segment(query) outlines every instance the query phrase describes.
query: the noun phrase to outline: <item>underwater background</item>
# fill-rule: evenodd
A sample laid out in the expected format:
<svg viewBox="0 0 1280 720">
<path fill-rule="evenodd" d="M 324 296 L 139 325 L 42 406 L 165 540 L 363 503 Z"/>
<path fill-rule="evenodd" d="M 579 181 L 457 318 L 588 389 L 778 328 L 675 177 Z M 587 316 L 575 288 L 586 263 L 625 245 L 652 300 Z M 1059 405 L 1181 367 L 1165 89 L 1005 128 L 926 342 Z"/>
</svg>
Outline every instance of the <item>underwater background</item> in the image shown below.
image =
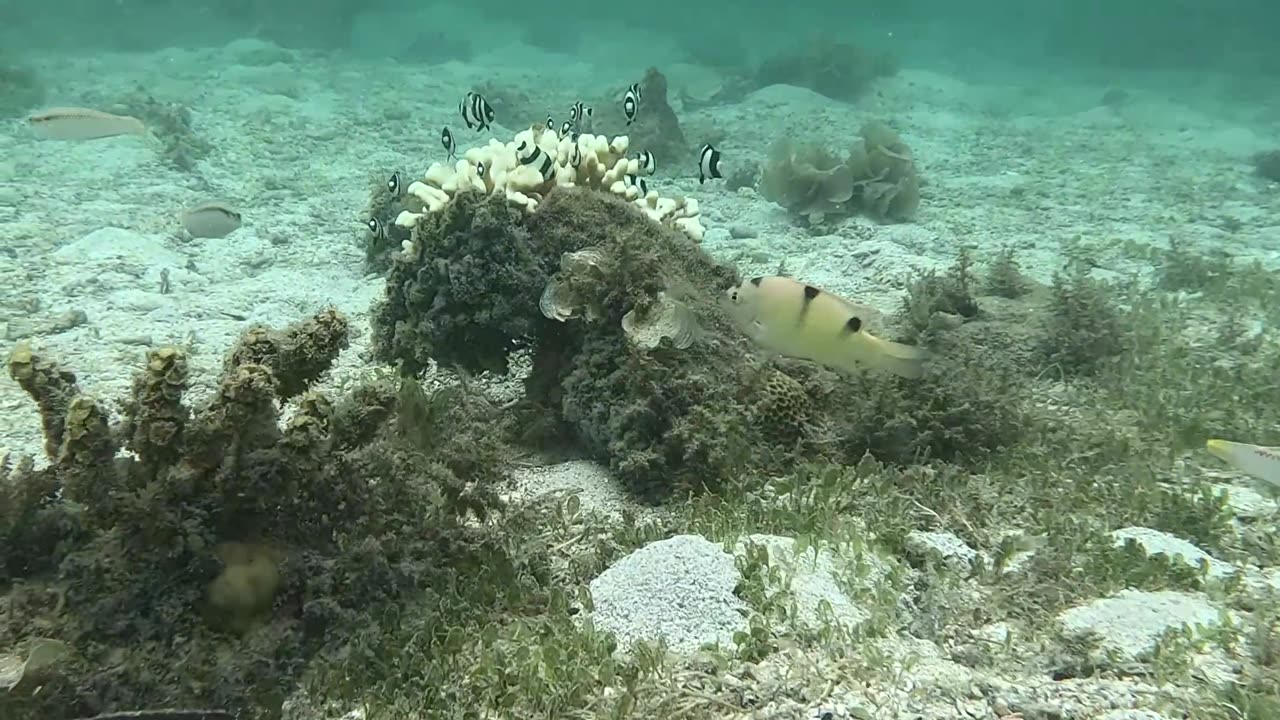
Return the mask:
<svg viewBox="0 0 1280 720">
<path fill-rule="evenodd" d="M 1280 717 L 1280 337 L 1280 6 L 1259 1 L 887 3 L 508 3 L 0 0 L 0 503 L 0 720 L 338 720 L 502 718 L 1260 720 Z"/>
</svg>

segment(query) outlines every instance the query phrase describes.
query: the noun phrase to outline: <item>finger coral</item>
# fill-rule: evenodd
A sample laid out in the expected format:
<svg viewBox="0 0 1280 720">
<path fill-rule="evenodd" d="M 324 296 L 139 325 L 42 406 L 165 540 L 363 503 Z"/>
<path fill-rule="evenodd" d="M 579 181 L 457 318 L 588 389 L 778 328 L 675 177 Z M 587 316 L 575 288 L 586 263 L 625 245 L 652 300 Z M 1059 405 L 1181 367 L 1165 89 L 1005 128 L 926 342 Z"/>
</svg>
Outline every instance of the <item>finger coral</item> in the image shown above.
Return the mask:
<svg viewBox="0 0 1280 720">
<path fill-rule="evenodd" d="M 583 187 L 606 191 L 632 202 L 654 219 L 677 228 L 696 241 L 701 241 L 704 232 L 696 201 L 682 198 L 663 198 L 655 191 L 643 192 L 626 178 L 640 174 L 638 160 L 627 157 L 629 138 L 621 135 L 610 141 L 603 136 L 587 134 L 561 136 L 542 125 L 533 125 L 505 143 L 492 139 L 485 145 L 468 149 L 453 166 L 433 162 L 422 178 L 408 185 L 407 194 L 418 201 L 398 214 L 395 225 L 410 229 L 425 215 L 443 210 L 456 195 L 470 193 L 502 195 L 511 206 L 531 213 L 554 188 Z"/>
</svg>

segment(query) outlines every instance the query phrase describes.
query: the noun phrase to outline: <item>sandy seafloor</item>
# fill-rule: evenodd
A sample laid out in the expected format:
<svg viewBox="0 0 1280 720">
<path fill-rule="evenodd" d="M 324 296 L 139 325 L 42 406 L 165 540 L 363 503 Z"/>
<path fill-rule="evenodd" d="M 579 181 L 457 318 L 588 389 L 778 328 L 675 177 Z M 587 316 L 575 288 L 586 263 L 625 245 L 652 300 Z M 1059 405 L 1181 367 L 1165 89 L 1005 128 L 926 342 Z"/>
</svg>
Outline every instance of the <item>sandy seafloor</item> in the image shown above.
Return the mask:
<svg viewBox="0 0 1280 720">
<path fill-rule="evenodd" d="M 212 153 L 188 173 L 160 162 L 154 143 L 131 137 L 78 143 L 38 142 L 20 120 L 0 128 L 0 338 L 9 346 L 23 336 L 78 375 L 82 389 L 104 399 L 122 399 L 148 345 L 183 344 L 192 348 L 195 402 L 211 391 L 226 350 L 252 321 L 282 326 L 332 304 L 352 318 L 354 340 L 325 385 L 339 388 L 368 372 L 368 307 L 384 291 L 381 278 L 363 273 L 362 220 L 372 183 L 400 168 L 415 176 L 443 157 L 439 128 L 450 125 L 462 149 L 489 140 L 460 126 L 456 105 L 467 90 L 488 81 L 546 95 L 548 109 L 563 118 L 571 102 L 637 81 L 645 65 L 603 71 L 535 50 L 428 67 L 285 52 L 288 62 L 239 64 L 275 51 L 244 41 L 222 49 L 167 51 L 145 55 L 31 56 L 51 88 L 49 105 L 83 105 L 95 98 L 121 97 L 139 85 L 158 100 L 190 106 L 196 133 L 212 144 Z M 1173 237 L 1280 268 L 1280 188 L 1250 174 L 1249 155 L 1280 145 L 1280 92 L 1267 92 L 1243 80 L 1210 76 L 1104 76 L 1094 80 L 1035 77 L 984 85 L 909 66 L 855 104 L 837 103 L 801 87 L 762 88 L 737 104 L 690 112 L 673 102 L 691 146 L 716 135 L 727 176 L 739 162 L 760 163 L 777 136 L 819 140 L 841 154 L 867 119 L 888 120 L 912 149 L 927 184 L 916 222 L 883 226 L 863 218 L 845 218 L 816 230 L 750 191 L 729 191 L 721 181 L 698 186 L 693 158 L 662 159 L 653 188 L 699 199 L 709 253 L 737 263 L 745 275 L 773 273 L 783 261 L 788 274 L 893 314 L 914 271 L 949 267 L 962 243 L 978 248 L 978 258 L 1011 245 L 1027 274 L 1048 282 L 1071 244 L 1082 244 L 1105 273 L 1145 273 L 1144 263 L 1124 257 L 1122 242 L 1161 246 Z M 41 456 L 40 419 L 34 405 L 7 376 L 0 378 L 0 447 Z M 243 210 L 246 225 L 225 239 L 182 240 L 176 212 L 204 200 L 224 200 Z M 717 80 L 708 70 L 661 64 L 673 89 L 700 91 Z M 505 140 L 539 118 L 498 117 L 492 136 Z M 1103 106 L 1101 99 L 1113 87 L 1129 93 L 1123 106 Z M 83 311 L 85 322 L 63 329 L 58 318 Z M 168 269 L 172 292 L 160 294 L 160 274 Z M 563 483 L 566 476 L 548 473 L 546 483 Z"/>
<path fill-rule="evenodd" d="M 214 150 L 189 173 L 159 162 L 155 144 L 133 136 L 78 143 L 39 141 L 17 120 L 0 131 L 0 334 L 9 343 L 35 329 L 34 344 L 77 373 L 84 389 L 103 398 L 121 397 L 150 344 L 189 343 L 197 372 L 195 397 L 208 391 L 226 349 L 250 322 L 284 325 L 332 303 L 352 317 L 357 334 L 330 382 L 341 383 L 363 370 L 369 304 L 382 293 L 382 281 L 362 272 L 361 221 L 373 180 L 401 167 L 416 175 L 442 156 L 440 127 L 453 127 L 461 150 L 489 138 L 461 127 L 457 102 L 471 88 L 488 81 L 545 94 L 549 110 L 564 115 L 571 101 L 627 85 L 644 67 L 603 73 L 558 55 L 521 51 L 518 60 L 496 55 L 426 67 L 281 52 L 289 62 L 256 65 L 267 49 L 245 40 L 220 49 L 164 51 L 145 55 L 46 56 L 33 58 L 51 89 L 48 105 L 77 105 L 142 89 L 160 100 L 189 106 L 196 131 Z M 1248 173 L 1248 158 L 1280 138 L 1280 112 L 1231 79 L 1152 77 L 1072 83 L 1028 76 L 1024 84 L 974 85 L 938 73 L 907 68 L 855 104 L 839 103 L 797 86 L 766 86 L 737 104 L 690 112 L 672 100 L 691 146 L 717 135 L 726 175 L 740 162 L 762 162 L 770 143 L 782 133 L 844 151 L 867 119 L 888 120 L 912 148 L 927 185 L 916 222 L 891 226 L 851 217 L 816 230 L 750 191 L 729 191 L 721 181 L 698 185 L 692 158 L 662 158 L 653 186 L 665 194 L 688 194 L 701 202 L 708 251 L 754 275 L 778 269 L 892 314 L 908 279 L 917 268 L 948 267 L 961 243 L 988 251 L 1011 244 L 1028 273 L 1046 281 L 1059 266 L 1062 243 L 1081 238 L 1104 267 L 1122 272 L 1143 269 L 1106 262 L 1122 240 L 1159 244 L 1174 236 L 1280 265 L 1280 192 Z M 205 200 L 228 201 L 243 211 L 246 225 L 225 239 L 182 240 L 175 212 Z M 32 404 L 8 378 L 0 383 L 0 446 L 34 452 L 40 446 L 38 415 Z M 696 93 L 717 82 L 710 70 L 676 64 L 666 68 L 674 99 L 682 87 Z M 504 140 L 541 118 L 498 118 L 493 135 Z M 68 311 L 83 311 L 87 321 L 71 329 L 42 333 Z M 1100 104 L 1108 88 L 1125 89 L 1130 99 L 1118 109 Z M 135 233 L 127 243 L 111 233 L 88 236 L 107 227 Z M 729 227 L 751 228 L 756 238 L 732 239 Z M 160 295 L 160 272 L 168 268 L 173 291 Z"/>
</svg>

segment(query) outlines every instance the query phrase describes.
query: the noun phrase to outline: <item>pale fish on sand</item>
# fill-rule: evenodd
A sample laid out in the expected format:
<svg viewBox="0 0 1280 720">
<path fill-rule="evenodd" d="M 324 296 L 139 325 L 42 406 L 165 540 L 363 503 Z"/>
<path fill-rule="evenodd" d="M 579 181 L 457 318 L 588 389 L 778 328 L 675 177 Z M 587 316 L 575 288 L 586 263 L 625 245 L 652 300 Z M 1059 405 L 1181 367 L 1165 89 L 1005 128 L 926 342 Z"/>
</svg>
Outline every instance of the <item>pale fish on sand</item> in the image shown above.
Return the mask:
<svg viewBox="0 0 1280 720">
<path fill-rule="evenodd" d="M 71 107 L 57 107 L 47 109 L 28 117 L 28 124 L 37 136 L 47 139 L 58 140 L 86 140 L 125 135 L 145 135 L 147 131 L 143 122 L 136 117 L 117 115 L 87 108 Z"/>
<path fill-rule="evenodd" d="M 884 370 L 905 378 L 920 378 L 930 354 L 924 349 L 881 339 L 870 334 L 866 328 L 870 309 L 814 287 L 783 276 L 752 278 L 726 291 L 727 312 L 737 325 L 753 340 L 764 348 L 789 357 L 812 360 L 833 368 L 854 372 L 863 367 Z"/>
<path fill-rule="evenodd" d="M 212 202 L 187 209 L 180 213 L 179 218 L 183 226 L 193 238 L 220 238 L 225 237 L 240 227 L 242 223 L 242 214 L 222 203 Z"/>
<path fill-rule="evenodd" d="M 1280 447 L 1269 447 L 1210 438 L 1206 445 L 1208 452 L 1225 461 L 1237 469 L 1255 478 L 1280 488 Z"/>
</svg>

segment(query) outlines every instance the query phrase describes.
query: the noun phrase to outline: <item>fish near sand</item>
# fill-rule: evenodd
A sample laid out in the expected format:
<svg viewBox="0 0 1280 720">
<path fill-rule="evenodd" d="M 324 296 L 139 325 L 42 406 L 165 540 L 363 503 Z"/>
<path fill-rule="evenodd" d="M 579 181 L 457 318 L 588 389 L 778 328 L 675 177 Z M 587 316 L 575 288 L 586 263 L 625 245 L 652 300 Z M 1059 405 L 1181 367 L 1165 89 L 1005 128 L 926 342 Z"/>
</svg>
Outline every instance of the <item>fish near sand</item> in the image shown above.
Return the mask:
<svg viewBox="0 0 1280 720">
<path fill-rule="evenodd" d="M 453 160 L 456 159 L 456 142 L 454 136 L 447 126 L 442 128 L 441 137 L 441 143 L 445 150 L 447 159 Z"/>
<path fill-rule="evenodd" d="M 925 349 L 876 338 L 867 331 L 865 325 L 871 310 L 807 284 L 782 276 L 754 277 L 726 291 L 727 312 L 737 325 L 756 343 L 769 350 L 789 357 L 811 360 L 833 368 L 854 372 L 866 367 L 888 371 L 901 377 L 914 379 L 923 376 L 925 362 L 931 357 Z"/>
<path fill-rule="evenodd" d="M 239 212 L 221 203 L 213 202 L 204 204 L 184 210 L 179 216 L 182 225 L 193 238 L 220 238 L 225 237 L 241 227 L 242 217 Z"/>
<path fill-rule="evenodd" d="M 699 183 L 704 184 L 707 179 L 719 179 L 723 178 L 720 168 L 720 163 L 721 155 L 719 150 L 708 143 L 701 146 L 699 153 Z"/>
<path fill-rule="evenodd" d="M 490 128 L 495 116 L 492 108 L 486 99 L 480 93 L 468 92 L 459 105 L 459 111 L 468 129 L 476 128 L 479 132 Z"/>
<path fill-rule="evenodd" d="M 57 107 L 44 110 L 28 117 L 27 122 L 36 135 L 45 139 L 79 141 L 126 135 L 145 135 L 147 131 L 145 124 L 135 117 L 112 114 L 87 108 L 73 107 Z"/>
<path fill-rule="evenodd" d="M 628 88 L 623 101 L 623 109 L 626 122 L 628 126 L 632 124 L 638 115 L 642 93 L 639 83 L 635 83 Z"/>
<path fill-rule="evenodd" d="M 656 171 L 656 160 L 652 152 L 647 150 L 637 153 L 636 158 L 641 172 L 646 175 L 653 175 Z"/>
<path fill-rule="evenodd" d="M 1206 445 L 1208 452 L 1225 461 L 1237 469 L 1255 478 L 1280 488 L 1280 447 L 1270 447 L 1234 442 L 1218 439 L 1209 439 Z"/>
</svg>

